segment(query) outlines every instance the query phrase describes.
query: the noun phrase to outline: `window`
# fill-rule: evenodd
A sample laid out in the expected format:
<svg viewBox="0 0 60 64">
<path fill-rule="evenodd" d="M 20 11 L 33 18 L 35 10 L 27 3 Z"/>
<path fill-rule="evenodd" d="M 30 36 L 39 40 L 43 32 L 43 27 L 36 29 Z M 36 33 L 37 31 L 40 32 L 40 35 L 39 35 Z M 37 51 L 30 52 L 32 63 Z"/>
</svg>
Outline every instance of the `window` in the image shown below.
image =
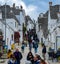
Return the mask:
<svg viewBox="0 0 60 64">
<path fill-rule="evenodd" d="M 13 33 L 11 36 L 11 37 L 13 41 Z"/>
<path fill-rule="evenodd" d="M 17 24 L 17 29 L 18 27 L 18 22 Z"/>
</svg>

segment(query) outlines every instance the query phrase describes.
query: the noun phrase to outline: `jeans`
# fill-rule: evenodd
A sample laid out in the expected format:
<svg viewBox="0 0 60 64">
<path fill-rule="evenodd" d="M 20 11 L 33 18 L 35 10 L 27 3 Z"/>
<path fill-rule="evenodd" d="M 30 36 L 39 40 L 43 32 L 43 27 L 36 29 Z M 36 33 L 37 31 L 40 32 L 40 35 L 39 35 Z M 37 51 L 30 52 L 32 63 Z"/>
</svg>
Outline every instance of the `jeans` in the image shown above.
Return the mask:
<svg viewBox="0 0 60 64">
<path fill-rule="evenodd" d="M 36 54 L 37 52 L 37 48 L 34 48 L 35 52 Z"/>
<path fill-rule="evenodd" d="M 20 60 L 17 60 L 17 64 L 20 64 Z"/>
<path fill-rule="evenodd" d="M 32 43 L 29 43 L 29 49 L 31 52 L 32 47 Z"/>
</svg>

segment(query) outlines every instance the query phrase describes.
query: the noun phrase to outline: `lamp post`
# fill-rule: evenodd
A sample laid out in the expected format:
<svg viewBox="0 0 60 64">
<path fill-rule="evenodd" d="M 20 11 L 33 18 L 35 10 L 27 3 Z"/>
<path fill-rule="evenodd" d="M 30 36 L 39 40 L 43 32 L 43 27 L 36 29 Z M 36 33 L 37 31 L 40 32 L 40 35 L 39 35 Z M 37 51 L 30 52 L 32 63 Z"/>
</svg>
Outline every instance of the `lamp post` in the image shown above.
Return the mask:
<svg viewBox="0 0 60 64">
<path fill-rule="evenodd" d="M 6 2 L 5 4 L 5 45 L 6 43 Z"/>
</svg>

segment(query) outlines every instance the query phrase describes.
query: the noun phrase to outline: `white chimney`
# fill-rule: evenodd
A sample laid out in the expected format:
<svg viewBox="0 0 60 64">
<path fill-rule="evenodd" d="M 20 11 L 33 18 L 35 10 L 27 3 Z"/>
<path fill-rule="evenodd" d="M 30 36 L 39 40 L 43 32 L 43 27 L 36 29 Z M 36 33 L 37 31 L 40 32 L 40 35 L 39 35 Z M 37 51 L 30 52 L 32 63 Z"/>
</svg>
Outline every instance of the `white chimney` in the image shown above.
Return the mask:
<svg viewBox="0 0 60 64">
<path fill-rule="evenodd" d="M 49 6 L 52 6 L 52 2 L 49 2 Z"/>
<path fill-rule="evenodd" d="M 43 17 L 43 13 L 42 12 L 39 16 L 39 18 L 42 18 Z"/>
<path fill-rule="evenodd" d="M 15 3 L 13 3 L 13 8 L 15 8 Z"/>
<path fill-rule="evenodd" d="M 23 8 L 22 4 L 20 7 L 21 11 Z"/>
</svg>

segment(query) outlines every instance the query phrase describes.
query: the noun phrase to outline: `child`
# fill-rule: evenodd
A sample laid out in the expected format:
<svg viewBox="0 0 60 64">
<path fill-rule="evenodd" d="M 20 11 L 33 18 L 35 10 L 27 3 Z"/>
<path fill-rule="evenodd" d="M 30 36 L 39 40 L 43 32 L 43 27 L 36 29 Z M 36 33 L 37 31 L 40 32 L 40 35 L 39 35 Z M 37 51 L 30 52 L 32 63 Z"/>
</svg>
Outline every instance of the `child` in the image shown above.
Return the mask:
<svg viewBox="0 0 60 64">
<path fill-rule="evenodd" d="M 23 54 L 24 52 L 25 45 L 23 40 L 21 48 L 22 52 Z"/>
<path fill-rule="evenodd" d="M 9 49 L 7 53 L 7 58 L 10 58 L 11 54 L 12 56 L 12 51 Z"/>
</svg>

